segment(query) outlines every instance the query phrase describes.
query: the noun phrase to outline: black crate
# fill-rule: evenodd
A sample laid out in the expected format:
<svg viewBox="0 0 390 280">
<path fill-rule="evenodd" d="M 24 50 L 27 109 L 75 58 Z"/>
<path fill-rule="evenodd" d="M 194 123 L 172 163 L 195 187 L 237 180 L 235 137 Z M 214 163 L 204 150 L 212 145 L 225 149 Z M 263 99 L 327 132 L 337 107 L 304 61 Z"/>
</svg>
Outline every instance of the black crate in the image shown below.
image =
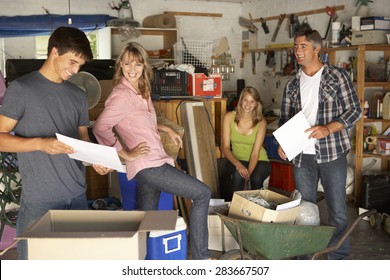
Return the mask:
<svg viewBox="0 0 390 280">
<path fill-rule="evenodd" d="M 161 96 L 189 96 L 188 89 L 188 73 L 183 71 L 175 70 L 163 69 L 158 70 L 154 70 L 153 94 Z"/>
<path fill-rule="evenodd" d="M 381 174 L 379 175 L 371 175 L 363 176 L 362 188 L 361 205 L 363 208 L 370 209 L 375 209 L 381 212 L 390 212 L 390 175 L 386 174 Z"/>
</svg>

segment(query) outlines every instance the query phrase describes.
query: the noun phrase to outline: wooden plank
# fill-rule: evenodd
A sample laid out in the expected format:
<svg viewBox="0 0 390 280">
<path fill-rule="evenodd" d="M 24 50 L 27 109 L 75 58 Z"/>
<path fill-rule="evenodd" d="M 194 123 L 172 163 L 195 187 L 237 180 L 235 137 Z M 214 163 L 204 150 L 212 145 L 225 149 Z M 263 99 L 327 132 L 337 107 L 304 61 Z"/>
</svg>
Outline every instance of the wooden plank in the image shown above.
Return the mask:
<svg viewBox="0 0 390 280">
<path fill-rule="evenodd" d="M 219 13 L 210 13 L 192 12 L 184 12 L 168 11 L 163 12 L 166 14 L 170 14 L 174 16 L 190 16 L 207 17 L 223 17 L 223 14 Z"/>
<path fill-rule="evenodd" d="M 215 142 L 212 128 L 208 119 L 209 115 L 202 102 L 184 102 L 181 106 L 182 125 L 185 131 L 184 136 L 184 143 L 186 158 L 188 173 L 208 185 L 212 191 L 212 197 L 216 198 L 220 196 L 219 194 L 218 171 L 215 153 Z"/>
<path fill-rule="evenodd" d="M 326 8 L 322 8 L 320 9 L 316 9 L 300 12 L 296 13 L 292 13 L 295 15 L 299 17 L 300 16 L 304 16 L 311 15 L 315 14 L 326 13 Z M 274 20 L 278 20 L 280 16 L 281 15 L 275 15 L 277 16 L 273 16 L 262 18 L 253 19 L 253 22 L 258 22 Z M 332 8 L 336 11 L 344 10 L 344 5 L 340 5 L 331 7 Z M 292 14 L 286 14 L 286 17 L 289 18 L 289 16 Z"/>
<path fill-rule="evenodd" d="M 205 109 L 205 107 L 194 107 L 194 115 L 196 134 L 198 145 L 199 161 L 201 164 L 201 171 L 204 184 L 205 182 L 212 190 L 212 197 L 217 199 L 220 195 L 219 188 L 218 169 L 216 157 L 215 152 L 215 139 L 214 135 L 213 130 L 208 120 L 209 118 L 209 113 Z"/>
</svg>

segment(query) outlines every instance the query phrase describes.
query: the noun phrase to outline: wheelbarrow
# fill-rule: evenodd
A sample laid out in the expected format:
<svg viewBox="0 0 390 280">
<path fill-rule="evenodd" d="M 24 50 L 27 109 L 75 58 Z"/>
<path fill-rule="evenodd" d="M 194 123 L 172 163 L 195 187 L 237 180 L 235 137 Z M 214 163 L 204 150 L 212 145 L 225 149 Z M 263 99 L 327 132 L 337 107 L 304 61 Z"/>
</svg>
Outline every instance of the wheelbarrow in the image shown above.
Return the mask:
<svg viewBox="0 0 390 280">
<path fill-rule="evenodd" d="M 220 259 L 227 260 L 244 259 L 248 260 L 259 259 L 279 260 L 284 259 L 290 259 L 298 256 L 307 255 L 312 255 L 312 259 L 316 259 L 321 255 L 337 250 L 353 230 L 361 219 L 377 212 L 373 209 L 358 216 L 355 220 L 342 236 L 336 245 L 329 247 L 328 246 L 336 227 L 321 225 L 317 226 L 274 223 L 268 223 L 239 219 L 227 216 L 222 213 L 216 212 L 219 216 L 221 220 L 222 240 L 222 249 L 224 253 Z M 239 245 L 239 249 L 235 249 L 225 252 L 224 232 L 224 224 Z"/>
</svg>

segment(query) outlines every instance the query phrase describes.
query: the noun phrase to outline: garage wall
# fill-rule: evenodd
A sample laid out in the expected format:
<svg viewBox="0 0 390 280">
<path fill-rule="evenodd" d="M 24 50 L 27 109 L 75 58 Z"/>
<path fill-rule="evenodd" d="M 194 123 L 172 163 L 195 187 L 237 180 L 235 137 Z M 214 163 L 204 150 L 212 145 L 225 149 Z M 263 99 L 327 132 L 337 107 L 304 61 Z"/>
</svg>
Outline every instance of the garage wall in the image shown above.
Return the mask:
<svg viewBox="0 0 390 280">
<path fill-rule="evenodd" d="M 242 4 L 221 2 L 184 0 L 148 0 L 138 1 L 132 0 L 131 4 L 133 8 L 135 20 L 141 22 L 146 16 L 160 14 L 166 11 L 198 12 L 205 13 L 221 13 L 223 17 L 208 17 L 180 16 L 176 17 L 179 35 L 186 39 L 201 40 L 212 40 L 227 37 L 230 48 L 230 52 L 236 61 L 236 72 L 231 77 L 230 81 L 223 82 L 223 90 L 236 91 L 236 80 L 240 78 L 245 79 L 247 85 L 255 86 L 261 91 L 265 107 L 278 108 L 280 104 L 271 102 L 272 97 L 281 95 L 285 83 L 291 77 L 281 77 L 280 85 L 276 87 L 277 79 L 264 77 L 264 72 L 269 70 L 265 65 L 266 56 L 262 53 L 256 64 L 256 75 L 252 74 L 250 55 L 246 55 L 244 68 L 240 69 L 239 64 L 241 53 L 241 32 L 246 29 L 239 26 L 238 21 L 239 16 L 249 18 L 249 11 L 254 18 L 273 16 L 283 13 L 290 13 L 325 8 L 326 6 L 345 5 L 345 10 L 338 12 L 338 19 L 350 26 L 350 18 L 355 12 L 355 0 L 319 0 L 315 1 L 309 0 L 262 0 L 246 1 Z M 53 14 L 68 14 L 68 0 L 40 0 L 36 1 L 26 0 L 0 0 L 1 10 L 1 15 L 6 16 L 41 14 L 45 13 L 43 7 Z M 3 59 L 12 58 L 32 58 L 34 53 L 34 42 L 33 37 L 0 39 L 0 67 L 4 63 Z M 121 0 L 112 1 L 102 0 L 71 0 L 71 13 L 86 14 L 108 14 L 112 16 L 117 16 L 117 11 L 111 9 L 107 3 L 117 3 Z M 390 0 L 376 0 L 370 4 L 370 15 L 390 16 Z M 307 16 L 310 26 L 317 29 L 324 35 L 329 18 L 325 13 Z M 258 46 L 263 47 L 270 43 L 277 21 L 268 21 L 270 33 L 265 35 L 259 23 L 255 24 L 259 27 L 258 38 Z M 274 43 L 287 43 L 293 41 L 288 37 L 287 26 L 287 20 L 285 20 Z M 280 65 L 275 67 L 277 72 L 280 67 Z"/>
</svg>

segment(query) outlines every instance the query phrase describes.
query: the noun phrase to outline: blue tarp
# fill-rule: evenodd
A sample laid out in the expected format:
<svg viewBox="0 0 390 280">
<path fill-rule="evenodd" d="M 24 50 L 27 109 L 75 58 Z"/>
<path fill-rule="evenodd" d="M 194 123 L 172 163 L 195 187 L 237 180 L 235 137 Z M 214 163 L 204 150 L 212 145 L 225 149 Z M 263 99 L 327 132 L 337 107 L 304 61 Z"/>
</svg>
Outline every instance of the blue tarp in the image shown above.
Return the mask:
<svg viewBox="0 0 390 280">
<path fill-rule="evenodd" d="M 4 37 L 19 37 L 26 36 L 49 35 L 59 26 L 68 26 L 76 27 L 84 31 L 91 31 L 105 27 L 108 21 L 115 18 L 108 15 L 99 14 L 91 15 L 79 15 L 75 14 L 70 15 L 43 14 L 45 15 L 17 16 L 10 17 L 6 16 L 0 16 L 0 38 Z M 68 18 L 72 17 L 72 24 L 68 25 Z"/>
</svg>

